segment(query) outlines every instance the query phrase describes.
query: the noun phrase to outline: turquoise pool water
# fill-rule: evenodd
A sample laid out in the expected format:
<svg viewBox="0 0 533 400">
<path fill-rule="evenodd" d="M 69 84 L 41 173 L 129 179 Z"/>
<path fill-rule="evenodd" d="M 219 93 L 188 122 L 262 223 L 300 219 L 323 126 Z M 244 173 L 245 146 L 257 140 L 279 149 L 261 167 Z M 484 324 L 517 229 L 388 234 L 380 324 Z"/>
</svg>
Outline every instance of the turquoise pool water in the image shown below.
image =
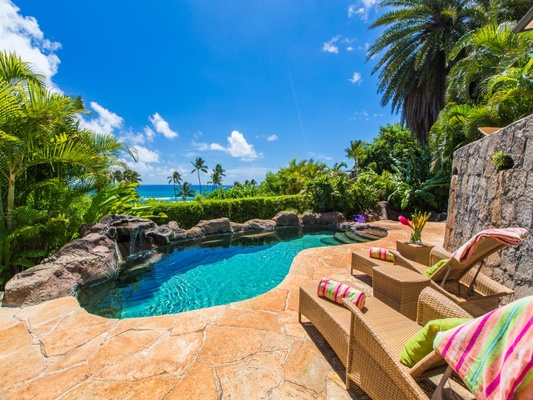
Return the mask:
<svg viewBox="0 0 533 400">
<path fill-rule="evenodd" d="M 299 231 L 283 230 L 268 234 L 244 236 L 234 239 L 225 238 L 199 244 L 193 247 L 168 249 L 168 253 L 163 255 L 157 261 L 134 266 L 122 272 L 116 280 L 84 290 L 79 296 L 80 304 L 91 313 L 107 317 L 126 318 L 160 315 L 198 309 L 248 299 L 264 293 L 278 285 L 285 277 L 295 256 L 301 251 L 308 248 L 328 246 L 321 239 L 332 238 L 334 232 L 324 231 L 303 234 Z"/>
</svg>

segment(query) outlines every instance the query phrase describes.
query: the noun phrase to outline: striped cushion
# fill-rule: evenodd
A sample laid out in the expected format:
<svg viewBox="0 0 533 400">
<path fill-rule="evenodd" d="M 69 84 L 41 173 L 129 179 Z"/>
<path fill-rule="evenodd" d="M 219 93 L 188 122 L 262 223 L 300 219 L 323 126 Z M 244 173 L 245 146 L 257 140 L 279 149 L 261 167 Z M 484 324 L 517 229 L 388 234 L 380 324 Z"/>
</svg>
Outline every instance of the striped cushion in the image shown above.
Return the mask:
<svg viewBox="0 0 533 400">
<path fill-rule="evenodd" d="M 386 249 L 377 247 L 370 247 L 369 252 L 370 257 L 387 261 L 393 261 L 393 253 Z"/>
<path fill-rule="evenodd" d="M 342 305 L 343 298 L 346 298 L 354 303 L 354 305 L 360 309 L 363 309 L 366 298 L 366 294 L 347 285 L 327 278 L 322 278 L 318 285 L 317 292 L 318 296 L 326 298 Z"/>
</svg>

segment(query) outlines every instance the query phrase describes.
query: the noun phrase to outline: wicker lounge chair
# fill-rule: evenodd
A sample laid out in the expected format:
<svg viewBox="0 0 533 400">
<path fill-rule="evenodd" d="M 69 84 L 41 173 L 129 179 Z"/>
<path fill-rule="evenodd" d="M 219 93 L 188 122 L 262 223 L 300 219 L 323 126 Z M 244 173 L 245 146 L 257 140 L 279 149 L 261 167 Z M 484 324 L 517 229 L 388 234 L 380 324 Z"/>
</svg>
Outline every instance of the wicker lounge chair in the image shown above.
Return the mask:
<svg viewBox="0 0 533 400">
<path fill-rule="evenodd" d="M 317 283 L 300 287 L 299 320 L 303 314 L 312 323 L 328 342 L 346 368 L 346 384 L 348 389 L 351 381 L 363 389 L 374 399 L 428 399 L 415 380 L 437 375 L 445 371 L 446 365 L 440 356 L 433 352 L 411 368 L 399 363 L 398 358 L 405 342 L 426 323 L 433 319 L 452 317 L 471 317 L 471 315 L 441 294 L 430 288 L 424 289 L 419 297 L 417 322 L 411 320 L 374 297 L 368 297 L 363 311 L 346 308 L 323 298 L 317 296 Z"/>
<path fill-rule="evenodd" d="M 482 241 L 470 259 L 465 263 L 460 263 L 451 256 L 453 255 L 441 247 L 434 247 L 431 252 L 430 263 L 435 263 L 443 259 L 450 259 L 432 275 L 430 285 L 448 297 L 475 316 L 481 315 L 498 307 L 501 297 L 512 295 L 515 291 L 497 282 L 480 272 L 481 267 L 474 268 L 480 261 L 507 246 L 493 239 L 487 239 Z M 393 251 L 394 255 L 394 263 L 417 272 L 422 273 L 427 270 L 428 266 L 409 260 L 397 251 Z"/>
</svg>

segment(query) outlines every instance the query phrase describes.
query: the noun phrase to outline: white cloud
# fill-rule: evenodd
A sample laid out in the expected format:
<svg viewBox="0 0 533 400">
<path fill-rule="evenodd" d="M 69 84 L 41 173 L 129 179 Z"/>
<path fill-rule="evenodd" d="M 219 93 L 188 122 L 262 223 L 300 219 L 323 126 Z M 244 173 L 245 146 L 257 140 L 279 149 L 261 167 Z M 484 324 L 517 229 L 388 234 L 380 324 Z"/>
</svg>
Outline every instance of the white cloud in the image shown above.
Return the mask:
<svg viewBox="0 0 533 400">
<path fill-rule="evenodd" d="M 332 159 L 332 157 L 324 155 L 325 154 L 320 153 L 308 152 L 308 153 L 311 157 L 315 159 L 319 159 L 329 161 L 333 160 Z"/>
<path fill-rule="evenodd" d="M 136 145 L 145 143 L 145 136 L 141 133 L 134 133 L 131 131 L 127 132 L 122 132 L 120 136 L 120 140 L 124 142 L 128 145 L 132 145 L 130 144 Z"/>
<path fill-rule="evenodd" d="M 156 112 L 152 117 L 149 117 L 150 122 L 152 123 L 156 131 L 157 132 L 162 134 L 168 139 L 172 139 L 178 137 L 178 133 L 170 129 L 168 122 L 166 121 Z"/>
<path fill-rule="evenodd" d="M 139 163 L 155 163 L 159 162 L 159 152 L 150 150 L 147 148 L 142 146 L 136 145 L 132 147 L 132 149 L 137 155 L 137 159 Z"/>
<path fill-rule="evenodd" d="M 362 80 L 361 74 L 358 72 L 354 72 L 352 78 L 348 80 L 353 84 L 356 84 L 357 82 L 359 85 Z"/>
<path fill-rule="evenodd" d="M 324 43 L 322 49 L 322 51 L 332 53 L 338 54 L 339 49 L 337 45 L 336 44 L 340 38 L 340 35 L 338 35 L 330 40 L 330 41 Z"/>
<path fill-rule="evenodd" d="M 352 4 L 348 7 L 348 17 L 351 18 L 358 16 L 364 21 L 367 22 L 370 10 L 375 6 L 378 0 L 360 0 L 358 3 Z"/>
<path fill-rule="evenodd" d="M 108 134 L 114 134 L 115 129 L 119 129 L 122 127 L 123 121 L 122 117 L 106 109 L 95 102 L 90 103 L 91 108 L 99 115 L 97 117 L 89 120 L 86 120 L 82 118 L 80 120 L 81 126 L 85 129 L 87 129 L 99 134 L 103 133 Z"/>
<path fill-rule="evenodd" d="M 44 75 L 46 84 L 49 88 L 57 92 L 61 92 L 52 82 L 51 78 L 56 74 L 60 60 L 55 53 L 62 45 L 57 42 L 52 42 L 44 38 L 44 34 L 40 29 L 37 21 L 33 16 L 25 17 L 19 14 L 20 9 L 9 0 L 0 0 L 0 49 L 10 52 L 14 52 L 21 57 L 23 61 L 31 63 L 35 72 Z"/>
<path fill-rule="evenodd" d="M 156 134 L 150 127 L 146 126 L 147 127 L 144 127 L 143 131 L 145 135 L 147 140 L 151 142 L 152 142 Z"/>
<path fill-rule="evenodd" d="M 213 143 L 209 144 L 205 143 L 199 143 L 191 142 L 198 150 L 203 151 L 207 150 L 222 151 L 233 157 L 238 158 L 244 161 L 250 161 L 262 157 L 262 154 L 258 154 L 254 149 L 253 145 L 249 144 L 245 139 L 243 134 L 237 131 L 232 131 L 231 135 L 228 138 L 228 146 L 223 146 L 217 143 Z"/>
<path fill-rule="evenodd" d="M 278 136 L 274 134 L 272 135 L 267 136 L 266 140 L 270 142 L 278 140 Z"/>
</svg>

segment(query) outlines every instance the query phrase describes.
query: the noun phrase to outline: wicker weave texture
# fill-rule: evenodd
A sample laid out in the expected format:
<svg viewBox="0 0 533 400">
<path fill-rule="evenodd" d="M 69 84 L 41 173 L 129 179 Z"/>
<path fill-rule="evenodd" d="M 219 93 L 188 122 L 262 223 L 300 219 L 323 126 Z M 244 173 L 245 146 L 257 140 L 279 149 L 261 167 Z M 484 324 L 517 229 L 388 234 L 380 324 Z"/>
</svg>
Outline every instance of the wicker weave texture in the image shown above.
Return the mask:
<svg viewBox="0 0 533 400">
<path fill-rule="evenodd" d="M 398 362 L 398 348 L 395 335 L 387 335 L 383 332 L 400 330 L 401 324 L 413 324 L 405 316 L 403 321 L 387 317 L 396 311 L 391 310 L 389 314 L 385 312 L 378 320 L 375 313 L 372 318 L 346 302 L 346 306 L 352 313 L 353 317 L 350 330 L 350 338 L 347 373 L 347 387 L 352 380 L 374 399 L 428 399 L 426 395 L 418 385 L 413 377 L 422 377 L 435 375 L 442 372 L 445 365 L 441 357 L 433 352 L 421 361 L 412 370 Z M 420 295 L 420 313 L 419 318 L 424 321 L 436 314 L 442 317 L 455 317 L 470 316 L 459 307 L 445 297 L 430 288 L 426 288 Z M 437 309 L 426 315 L 422 314 L 433 307 Z"/>
<path fill-rule="evenodd" d="M 352 252 L 351 269 L 351 273 L 352 275 L 358 271 L 370 276 L 371 278 L 373 275 L 373 268 L 379 266 L 379 264 L 372 260 L 368 257 L 364 257 L 358 254 Z"/>
<path fill-rule="evenodd" d="M 400 241 L 396 241 L 396 248 L 398 252 L 408 259 L 421 264 L 428 266 L 430 265 L 430 254 L 433 246 L 422 245 L 404 242 Z"/>
<path fill-rule="evenodd" d="M 430 279 L 424 275 L 393 265 L 389 266 L 378 267 L 374 268 L 373 289 L 374 296 L 412 320 L 416 320 L 417 316 L 417 305 L 419 296 L 422 290 L 430 285 Z"/>
<path fill-rule="evenodd" d="M 343 364 L 346 366 L 348 350 L 349 337 L 350 312 L 342 306 L 334 303 L 317 295 L 317 284 L 314 283 L 300 287 L 299 310 L 299 314 L 304 315 L 317 329 L 328 342 Z"/>
</svg>

